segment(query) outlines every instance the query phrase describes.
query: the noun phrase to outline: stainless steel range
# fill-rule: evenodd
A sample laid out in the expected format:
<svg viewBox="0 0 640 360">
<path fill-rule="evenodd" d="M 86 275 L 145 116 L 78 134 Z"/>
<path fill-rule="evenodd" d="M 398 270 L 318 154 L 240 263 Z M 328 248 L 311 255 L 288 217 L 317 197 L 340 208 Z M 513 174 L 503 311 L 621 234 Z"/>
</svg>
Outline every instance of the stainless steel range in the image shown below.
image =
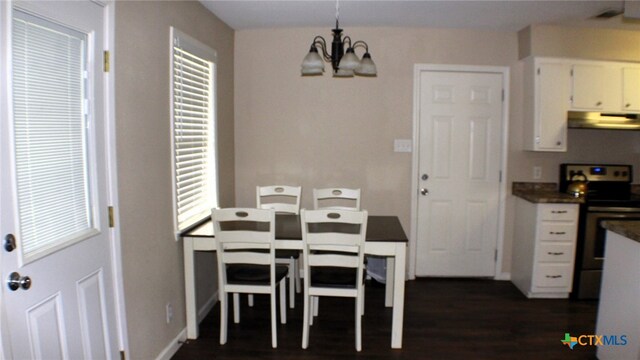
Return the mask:
<svg viewBox="0 0 640 360">
<path fill-rule="evenodd" d="M 573 287 L 571 297 L 578 299 L 594 299 L 599 298 L 600 286 L 604 256 L 606 230 L 601 226 L 602 222 L 610 219 L 635 221 L 640 220 L 640 196 L 631 192 L 631 184 L 633 180 L 633 170 L 631 165 L 574 164 L 560 164 L 560 191 L 565 192 L 571 184 L 571 180 L 581 173 L 588 179 L 588 188 L 585 198 L 585 202 L 581 205 Z"/>
</svg>

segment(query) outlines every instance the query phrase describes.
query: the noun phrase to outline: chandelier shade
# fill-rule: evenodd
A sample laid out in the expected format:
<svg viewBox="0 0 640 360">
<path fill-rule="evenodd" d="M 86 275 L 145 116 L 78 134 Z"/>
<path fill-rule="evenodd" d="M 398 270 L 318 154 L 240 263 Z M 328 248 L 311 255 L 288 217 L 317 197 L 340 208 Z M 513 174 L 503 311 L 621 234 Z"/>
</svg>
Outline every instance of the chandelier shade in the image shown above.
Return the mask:
<svg viewBox="0 0 640 360">
<path fill-rule="evenodd" d="M 325 67 L 324 62 L 322 58 L 318 53 L 317 49 L 313 45 L 309 52 L 303 60 L 302 67 L 302 75 L 321 75 L 324 71 Z"/>
<path fill-rule="evenodd" d="M 352 77 L 355 75 L 373 77 L 377 76 L 377 68 L 370 55 L 367 43 L 360 40 L 353 42 L 349 36 L 342 37 L 342 29 L 339 28 L 339 7 L 336 1 L 336 27 L 332 29 L 333 37 L 331 44 L 331 51 L 329 52 L 326 40 L 321 36 L 315 36 L 313 40 L 309 51 L 303 60 L 301 67 L 301 73 L 303 76 L 320 75 L 324 74 L 324 62 L 331 62 L 334 77 Z M 355 50 L 359 46 L 366 50 L 361 60 L 356 54 Z"/>
</svg>

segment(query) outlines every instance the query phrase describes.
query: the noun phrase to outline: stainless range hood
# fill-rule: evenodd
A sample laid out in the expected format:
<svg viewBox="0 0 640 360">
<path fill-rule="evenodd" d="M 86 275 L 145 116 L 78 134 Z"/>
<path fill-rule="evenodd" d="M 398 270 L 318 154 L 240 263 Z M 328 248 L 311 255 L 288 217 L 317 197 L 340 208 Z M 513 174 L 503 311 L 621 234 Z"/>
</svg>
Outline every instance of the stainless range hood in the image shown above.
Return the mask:
<svg viewBox="0 0 640 360">
<path fill-rule="evenodd" d="M 625 130 L 640 130 L 640 114 L 620 113 L 581 112 L 573 111 L 568 111 L 568 127 L 578 129 L 602 129 Z"/>
</svg>

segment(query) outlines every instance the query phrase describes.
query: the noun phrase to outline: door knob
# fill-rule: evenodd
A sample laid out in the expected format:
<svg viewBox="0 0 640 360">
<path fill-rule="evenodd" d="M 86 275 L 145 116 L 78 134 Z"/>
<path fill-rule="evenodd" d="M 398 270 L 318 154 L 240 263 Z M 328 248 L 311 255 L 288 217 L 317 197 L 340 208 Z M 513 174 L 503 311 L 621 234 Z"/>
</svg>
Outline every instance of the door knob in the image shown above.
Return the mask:
<svg viewBox="0 0 640 360">
<path fill-rule="evenodd" d="M 11 291 L 15 291 L 21 288 L 27 291 L 30 287 L 32 282 L 30 278 L 31 277 L 25 276 L 21 277 L 19 273 L 15 272 L 12 272 L 9 276 L 7 283 L 8 287 Z"/>
<path fill-rule="evenodd" d="M 421 188 L 420 191 L 421 195 L 425 196 L 429 193 L 428 189 L 424 188 Z"/>
</svg>

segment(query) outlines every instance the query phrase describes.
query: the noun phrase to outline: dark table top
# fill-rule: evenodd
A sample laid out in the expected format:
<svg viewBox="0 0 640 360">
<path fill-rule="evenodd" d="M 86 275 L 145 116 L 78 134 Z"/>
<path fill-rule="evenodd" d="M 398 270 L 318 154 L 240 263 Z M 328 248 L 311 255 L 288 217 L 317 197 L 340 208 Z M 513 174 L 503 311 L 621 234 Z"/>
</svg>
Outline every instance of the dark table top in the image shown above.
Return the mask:
<svg viewBox="0 0 640 360">
<path fill-rule="evenodd" d="M 397 216 L 376 216 L 370 215 L 368 217 L 366 241 L 393 242 L 409 242 L 403 229 Z M 283 215 L 276 215 L 276 238 L 288 240 L 302 240 L 302 233 L 299 215 Z M 212 222 L 210 218 L 202 223 L 180 234 L 183 237 L 214 237 Z"/>
</svg>

